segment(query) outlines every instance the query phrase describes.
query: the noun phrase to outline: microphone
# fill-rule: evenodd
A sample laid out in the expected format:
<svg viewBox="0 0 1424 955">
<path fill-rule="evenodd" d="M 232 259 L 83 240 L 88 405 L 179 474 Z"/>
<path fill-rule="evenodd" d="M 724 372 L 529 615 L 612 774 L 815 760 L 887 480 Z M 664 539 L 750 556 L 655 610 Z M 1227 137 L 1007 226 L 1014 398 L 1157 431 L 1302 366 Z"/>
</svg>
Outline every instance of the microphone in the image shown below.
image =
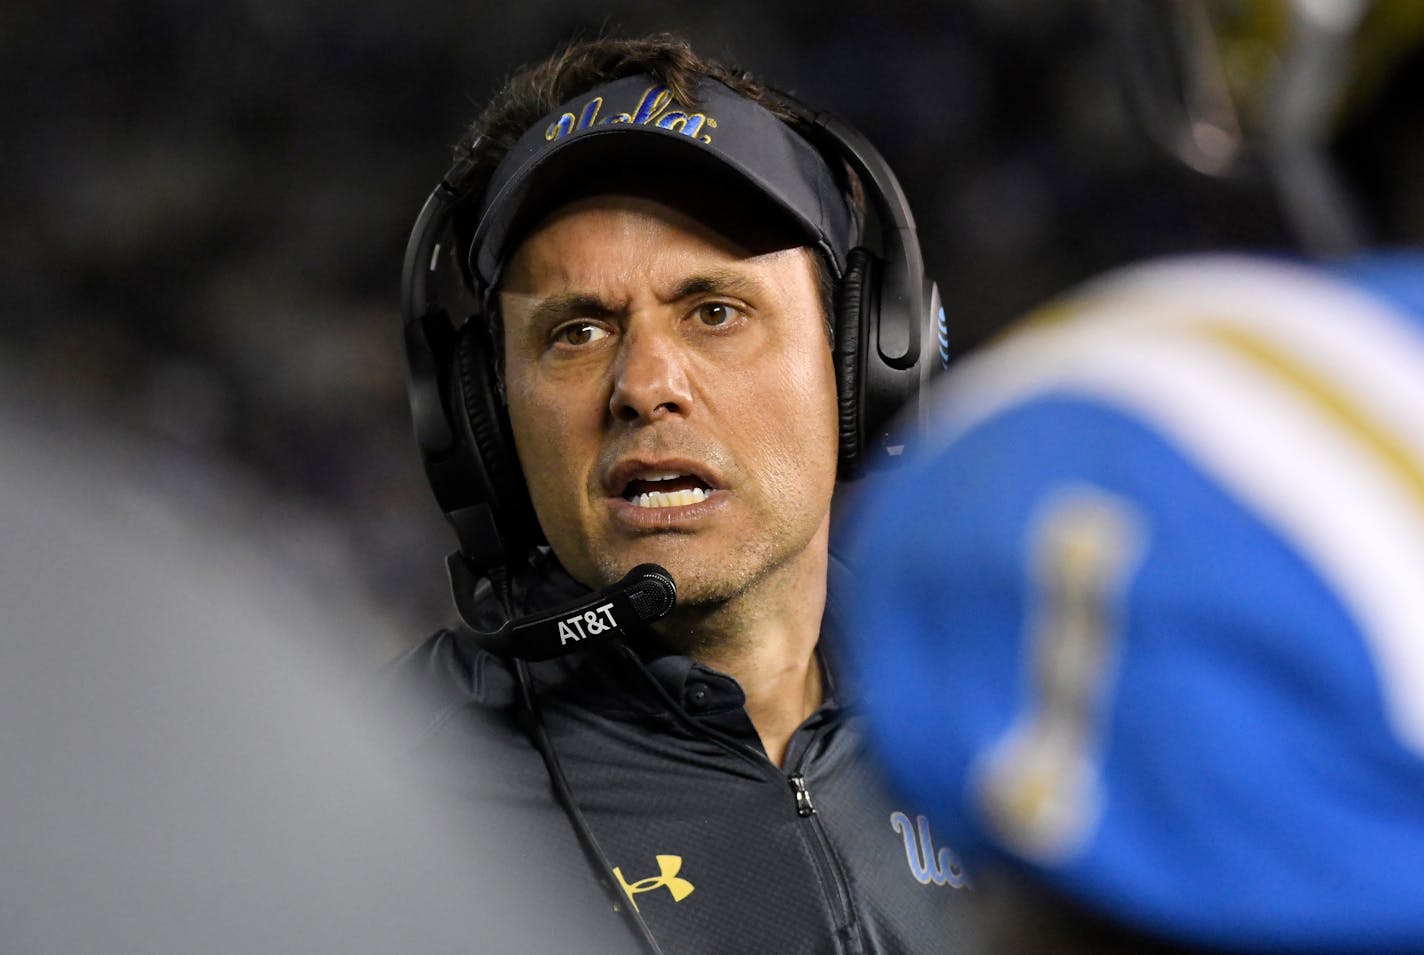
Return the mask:
<svg viewBox="0 0 1424 955">
<path fill-rule="evenodd" d="M 471 625 L 477 616 L 473 596 L 476 579 L 458 551 L 447 556 L 447 566 L 457 611 L 480 645 L 497 655 L 530 661 L 542 661 L 628 636 L 629 628 L 661 619 L 673 609 L 676 601 L 676 585 L 669 571 L 654 562 L 637 565 L 616 583 L 564 604 L 506 622 L 496 631 L 485 631 Z"/>
</svg>

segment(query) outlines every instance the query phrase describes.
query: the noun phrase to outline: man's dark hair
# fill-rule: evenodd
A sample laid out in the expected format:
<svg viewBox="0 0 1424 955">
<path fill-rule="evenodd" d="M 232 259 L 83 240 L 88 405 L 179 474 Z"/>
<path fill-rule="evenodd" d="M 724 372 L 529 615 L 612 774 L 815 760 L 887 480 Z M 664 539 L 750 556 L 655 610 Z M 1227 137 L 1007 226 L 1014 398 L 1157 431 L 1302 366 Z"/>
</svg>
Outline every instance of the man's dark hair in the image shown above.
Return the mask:
<svg viewBox="0 0 1424 955">
<path fill-rule="evenodd" d="M 584 92 L 626 76 L 648 74 L 668 88 L 678 102 L 697 107 L 696 89 L 702 78 L 714 79 L 769 111 L 801 132 L 806 128 L 802 120 L 786 103 L 785 96 L 753 78 L 750 73 L 698 55 L 685 39 L 672 34 L 659 34 L 638 38 L 602 38 L 571 43 L 546 60 L 517 70 L 486 106 L 456 146 L 457 157 L 474 159 L 476 172 L 486 179 L 523 133 L 555 108 Z"/>
<path fill-rule="evenodd" d="M 665 85 L 679 103 L 697 107 L 696 89 L 701 79 L 711 78 L 759 105 L 803 135 L 807 132 L 807 121 L 788 104 L 786 95 L 753 78 L 750 73 L 698 55 L 684 38 L 667 33 L 635 38 L 601 38 L 571 43 L 546 60 L 517 70 L 492 98 L 455 147 L 456 157 L 474 161 L 474 182 L 485 182 L 523 133 L 562 104 L 584 92 L 626 76 L 646 74 Z M 818 289 L 828 334 L 833 330 L 834 280 L 830 265 L 819 254 L 815 256 Z M 842 162 L 828 163 L 849 196 L 857 222 L 864 222 L 864 198 L 859 178 Z M 463 215 L 456 215 L 456 231 L 462 247 L 468 247 L 477 223 L 471 221 L 474 203 L 467 203 Z M 494 334 L 494 346 L 500 350 L 502 335 Z"/>
</svg>

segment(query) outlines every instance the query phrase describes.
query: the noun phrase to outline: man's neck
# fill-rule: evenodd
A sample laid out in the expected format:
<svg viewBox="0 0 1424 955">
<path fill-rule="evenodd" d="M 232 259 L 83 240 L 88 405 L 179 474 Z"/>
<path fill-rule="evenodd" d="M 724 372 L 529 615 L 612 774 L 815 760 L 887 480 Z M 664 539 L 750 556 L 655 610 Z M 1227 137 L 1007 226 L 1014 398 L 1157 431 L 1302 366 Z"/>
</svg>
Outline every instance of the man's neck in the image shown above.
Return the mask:
<svg viewBox="0 0 1424 955">
<path fill-rule="evenodd" d="M 769 758 L 779 766 L 783 763 L 792 733 L 821 703 L 823 696 L 822 675 L 816 651 L 825 605 L 828 557 L 825 547 L 813 547 L 740 596 L 704 614 L 680 620 L 673 626 L 687 635 L 680 642 L 699 663 L 735 678 L 745 692 L 747 713 L 757 731 Z"/>
<path fill-rule="evenodd" d="M 802 639 L 789 636 L 768 647 L 752 647 L 722 655 L 715 653 L 699 654 L 699 662 L 736 678 L 745 693 L 747 713 L 760 738 L 768 758 L 778 765 L 783 765 L 791 737 L 797 728 L 820 705 L 823 695 L 822 677 L 813 639 L 808 646 Z"/>
</svg>

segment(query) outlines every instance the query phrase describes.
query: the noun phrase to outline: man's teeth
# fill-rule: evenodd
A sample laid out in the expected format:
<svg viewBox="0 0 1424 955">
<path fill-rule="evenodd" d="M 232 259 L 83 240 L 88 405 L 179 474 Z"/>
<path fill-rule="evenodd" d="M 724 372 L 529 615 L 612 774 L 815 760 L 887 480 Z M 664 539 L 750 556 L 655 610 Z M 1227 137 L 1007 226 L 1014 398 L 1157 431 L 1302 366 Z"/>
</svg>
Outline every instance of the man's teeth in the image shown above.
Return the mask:
<svg viewBox="0 0 1424 955">
<path fill-rule="evenodd" d="M 685 506 L 706 501 L 708 494 L 702 487 L 672 492 L 661 492 L 655 491 L 642 493 L 633 497 L 631 501 L 636 507 L 651 508 Z"/>
</svg>

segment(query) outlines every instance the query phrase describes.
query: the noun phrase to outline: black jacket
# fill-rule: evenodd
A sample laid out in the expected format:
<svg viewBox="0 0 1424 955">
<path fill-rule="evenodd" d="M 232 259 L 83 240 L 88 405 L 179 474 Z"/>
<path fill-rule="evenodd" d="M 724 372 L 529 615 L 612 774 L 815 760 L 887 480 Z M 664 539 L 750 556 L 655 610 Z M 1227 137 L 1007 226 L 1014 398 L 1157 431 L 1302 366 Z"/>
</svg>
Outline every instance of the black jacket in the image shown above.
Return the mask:
<svg viewBox="0 0 1424 955">
<path fill-rule="evenodd" d="M 885 794 L 862 746 L 858 709 L 846 687 L 826 678 L 825 703 L 793 734 L 783 769 L 769 760 L 743 707 L 744 696 L 737 682 L 684 656 L 624 645 L 527 666 L 537 717 L 529 714 L 514 665 L 481 649 L 470 632 L 444 630 L 396 662 L 394 678 L 416 695 L 421 753 L 434 760 L 451 792 L 472 807 L 496 805 L 542 837 L 527 856 L 535 882 L 550 886 L 551 913 L 564 901 L 608 913 L 609 925 L 588 925 L 590 945 L 597 936 L 626 951 L 638 951 L 633 913 L 613 914 L 613 900 L 628 896 L 665 955 L 756 953 L 953 953 L 971 950 L 965 913 L 970 898 L 958 864 L 914 809 Z M 531 612 L 577 595 L 580 588 L 554 567 L 511 594 L 517 613 Z M 491 593 L 485 592 L 483 625 L 493 630 L 504 617 Z M 576 812 L 559 805 L 560 776 Z M 607 892 L 600 907 L 587 893 Z M 580 842 L 580 826 L 593 836 Z"/>
</svg>

